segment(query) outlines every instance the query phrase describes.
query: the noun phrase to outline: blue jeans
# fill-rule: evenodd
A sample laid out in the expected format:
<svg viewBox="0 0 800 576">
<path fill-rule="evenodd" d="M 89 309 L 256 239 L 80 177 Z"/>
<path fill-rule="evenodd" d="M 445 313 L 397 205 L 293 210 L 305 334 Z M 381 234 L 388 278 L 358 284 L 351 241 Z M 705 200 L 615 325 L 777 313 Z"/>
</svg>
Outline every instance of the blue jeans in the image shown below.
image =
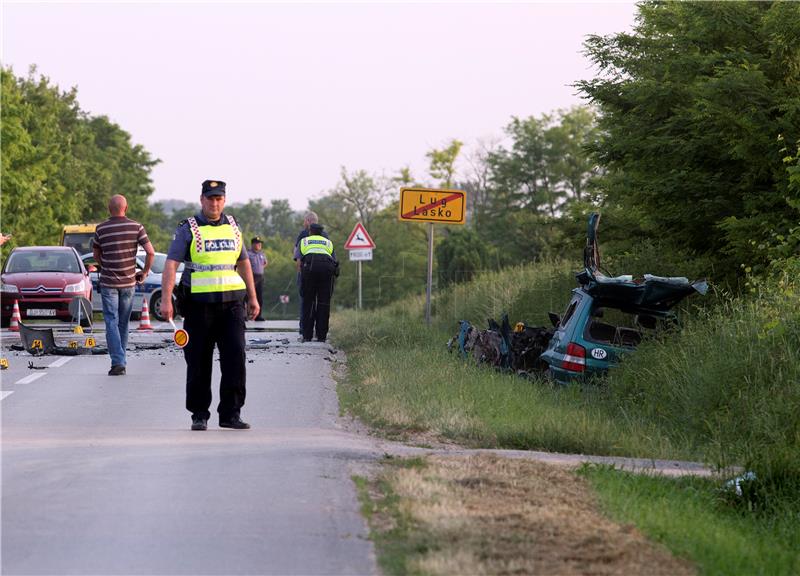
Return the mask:
<svg viewBox="0 0 800 576">
<path fill-rule="evenodd" d="M 103 313 L 106 329 L 106 339 L 113 366 L 126 366 L 126 349 L 128 338 L 128 327 L 132 309 L 135 287 L 125 288 L 112 288 L 101 286 L 101 292 Z"/>
</svg>

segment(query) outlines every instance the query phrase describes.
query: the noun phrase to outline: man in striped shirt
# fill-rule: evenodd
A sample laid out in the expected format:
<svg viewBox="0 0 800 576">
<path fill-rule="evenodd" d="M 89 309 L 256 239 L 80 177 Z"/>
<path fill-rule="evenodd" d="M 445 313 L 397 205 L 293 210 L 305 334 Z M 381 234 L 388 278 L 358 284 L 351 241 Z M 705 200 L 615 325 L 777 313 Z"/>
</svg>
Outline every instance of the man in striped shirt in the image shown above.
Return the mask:
<svg viewBox="0 0 800 576">
<path fill-rule="evenodd" d="M 100 224 L 96 228 L 93 244 L 94 257 L 100 269 L 100 286 L 107 342 L 112 364 L 108 374 L 112 376 L 124 375 L 126 371 L 126 349 L 128 338 L 128 327 L 136 284 L 143 282 L 150 270 L 154 257 L 154 250 L 143 226 L 139 223 L 126 217 L 127 205 L 126 197 L 120 195 L 113 195 L 108 204 L 110 218 Z M 136 271 L 136 254 L 139 246 L 142 246 L 146 254 L 143 271 Z"/>
</svg>

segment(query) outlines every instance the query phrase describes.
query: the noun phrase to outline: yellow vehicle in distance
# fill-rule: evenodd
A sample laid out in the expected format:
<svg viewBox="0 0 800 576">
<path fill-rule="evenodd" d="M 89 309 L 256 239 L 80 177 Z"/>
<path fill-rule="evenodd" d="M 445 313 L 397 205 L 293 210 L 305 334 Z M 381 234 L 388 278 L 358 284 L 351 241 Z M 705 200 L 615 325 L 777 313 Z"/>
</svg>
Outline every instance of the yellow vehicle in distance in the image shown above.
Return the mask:
<svg viewBox="0 0 800 576">
<path fill-rule="evenodd" d="M 97 224 L 85 224 L 64 225 L 62 232 L 60 244 L 63 246 L 69 246 L 75 248 L 80 255 L 91 252 L 93 247 L 93 239 Z"/>
</svg>

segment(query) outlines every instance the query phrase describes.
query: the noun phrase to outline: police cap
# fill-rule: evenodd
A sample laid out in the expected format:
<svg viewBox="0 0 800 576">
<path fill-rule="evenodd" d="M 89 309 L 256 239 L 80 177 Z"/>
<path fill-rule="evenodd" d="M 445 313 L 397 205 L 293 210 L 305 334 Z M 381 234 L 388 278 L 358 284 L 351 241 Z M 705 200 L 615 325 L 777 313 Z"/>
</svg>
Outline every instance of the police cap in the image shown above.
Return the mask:
<svg viewBox="0 0 800 576">
<path fill-rule="evenodd" d="M 260 243 L 262 243 L 262 241 L 261 237 L 257 236 L 256 236 L 251 239 L 251 244 Z"/>
<path fill-rule="evenodd" d="M 224 181 L 218 180 L 205 180 L 202 184 L 202 195 L 207 197 L 220 195 L 225 196 L 226 194 L 226 185 Z"/>
</svg>

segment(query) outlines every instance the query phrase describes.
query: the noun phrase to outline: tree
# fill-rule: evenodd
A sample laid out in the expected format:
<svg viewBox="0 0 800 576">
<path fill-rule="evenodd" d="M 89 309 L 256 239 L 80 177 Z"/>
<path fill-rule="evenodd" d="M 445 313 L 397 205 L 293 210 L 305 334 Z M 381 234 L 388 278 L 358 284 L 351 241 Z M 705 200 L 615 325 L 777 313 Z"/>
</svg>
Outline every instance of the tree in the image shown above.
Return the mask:
<svg viewBox="0 0 800 576">
<path fill-rule="evenodd" d="M 440 282 L 444 285 L 468 281 L 480 270 L 486 266 L 488 251 L 485 243 L 473 229 L 468 227 L 452 230 L 436 247 L 437 266 Z"/>
<path fill-rule="evenodd" d="M 465 157 L 470 168 L 469 176 L 460 186 L 467 194 L 468 205 L 467 209 L 473 226 L 480 228 L 491 209 L 491 168 L 490 159 L 492 154 L 497 152 L 499 145 L 499 140 L 484 139 L 479 141 Z"/>
<path fill-rule="evenodd" d="M 550 170 L 556 185 L 567 200 L 583 201 L 589 180 L 599 172 L 596 163 L 587 150 L 597 142 L 599 135 L 595 114 L 591 109 L 584 107 L 574 107 L 568 111 L 558 110 L 558 123 L 545 130 L 544 138 L 550 148 L 549 158 L 552 163 Z"/>
<path fill-rule="evenodd" d="M 293 211 L 287 199 L 271 200 L 265 211 L 265 216 L 267 224 L 267 234 L 271 236 L 276 236 L 286 238 L 294 238 L 296 234 L 302 226 L 302 215 Z"/>
<path fill-rule="evenodd" d="M 800 4 L 792 2 L 641 2 L 634 33 L 589 37 L 585 49 L 602 73 L 596 78 L 576 85 L 601 110 L 600 125 L 603 136 L 593 147 L 607 173 L 600 180 L 606 204 L 617 208 L 620 213 L 635 215 L 629 224 L 653 237 L 667 239 L 679 249 L 714 256 L 720 270 L 737 270 L 741 262 L 763 267 L 764 258 L 756 248 L 775 234 L 785 235 L 800 219 L 796 193 L 789 188 L 789 174 L 782 162 L 782 141 L 795 142 L 800 135 Z"/>
<path fill-rule="evenodd" d="M 433 149 L 425 155 L 430 160 L 429 168 L 429 172 L 432 178 L 439 181 L 440 188 L 452 188 L 455 174 L 455 162 L 464 143 L 454 139 L 444 148 L 440 150 Z"/>
<path fill-rule="evenodd" d="M 540 118 L 530 117 L 522 120 L 514 116 L 505 130 L 512 142 L 510 151 L 503 148 L 490 154 L 491 178 L 495 189 L 498 193 L 496 199 L 505 211 L 517 207 L 538 212 L 546 211 L 554 217 L 562 195 L 555 185 L 556 177 L 556 153 L 547 138 L 547 132 L 554 120 L 548 115 L 544 115 Z"/>
<path fill-rule="evenodd" d="M 341 180 L 334 190 L 332 195 L 351 207 L 356 212 L 358 220 L 367 225 L 378 210 L 383 207 L 389 186 L 384 178 L 370 176 L 365 170 L 360 170 L 348 175 L 347 168 L 341 167 Z"/>
<path fill-rule="evenodd" d="M 143 147 L 131 144 L 130 135 L 104 117 L 92 117 L 79 108 L 76 88 L 64 93 L 44 76 L 37 77 L 33 67 L 26 78 L 17 78 L 11 69 L 2 68 L 2 171 L 0 183 L 2 190 L 1 204 L 4 229 L 15 234 L 11 244 L 41 245 L 57 243 L 62 225 L 71 223 L 99 221 L 107 216 L 107 201 L 113 193 L 121 193 L 127 196 L 131 215 L 147 223 L 151 212 L 146 200 L 153 191 L 150 173 L 156 162 Z"/>
</svg>

